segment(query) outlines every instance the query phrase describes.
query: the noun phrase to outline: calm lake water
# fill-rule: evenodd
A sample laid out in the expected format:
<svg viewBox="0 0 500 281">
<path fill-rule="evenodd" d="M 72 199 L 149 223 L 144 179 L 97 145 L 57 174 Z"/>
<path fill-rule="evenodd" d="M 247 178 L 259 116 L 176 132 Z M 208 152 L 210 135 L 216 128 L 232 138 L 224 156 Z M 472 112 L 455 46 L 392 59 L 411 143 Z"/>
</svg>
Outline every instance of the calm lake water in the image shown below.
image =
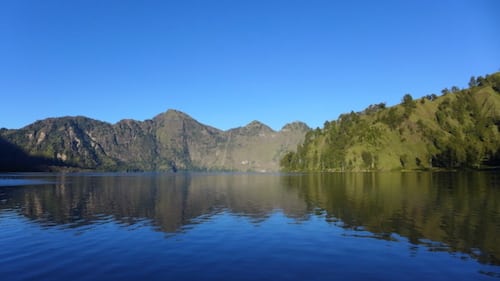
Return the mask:
<svg viewBox="0 0 500 281">
<path fill-rule="evenodd" d="M 335 174 L 151 173 L 25 174 L 0 174 L 0 280 L 500 280 L 500 174 L 493 172 L 470 173 L 357 173 Z"/>
</svg>

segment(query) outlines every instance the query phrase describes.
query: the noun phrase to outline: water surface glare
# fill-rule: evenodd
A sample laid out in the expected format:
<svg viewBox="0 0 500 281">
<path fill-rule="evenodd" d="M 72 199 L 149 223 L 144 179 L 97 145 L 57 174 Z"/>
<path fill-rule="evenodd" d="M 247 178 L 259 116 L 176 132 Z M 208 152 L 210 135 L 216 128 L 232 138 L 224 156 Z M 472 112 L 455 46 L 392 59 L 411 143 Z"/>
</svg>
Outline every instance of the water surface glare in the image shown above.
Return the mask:
<svg viewBox="0 0 500 281">
<path fill-rule="evenodd" d="M 493 172 L 455 173 L 419 173 L 280 174 L 226 173 L 115 173 L 67 174 L 0 174 L 0 182 L 13 184 L 0 184 L 0 279 L 5 280 L 496 280 L 500 279 L 500 185 L 500 176 Z"/>
</svg>

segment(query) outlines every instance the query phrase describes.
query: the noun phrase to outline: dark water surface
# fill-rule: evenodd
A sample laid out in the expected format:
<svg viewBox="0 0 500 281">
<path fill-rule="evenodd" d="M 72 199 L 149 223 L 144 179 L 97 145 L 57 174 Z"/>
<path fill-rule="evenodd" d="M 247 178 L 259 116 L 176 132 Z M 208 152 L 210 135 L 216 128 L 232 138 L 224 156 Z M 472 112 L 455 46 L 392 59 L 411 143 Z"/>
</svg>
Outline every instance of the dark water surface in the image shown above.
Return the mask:
<svg viewBox="0 0 500 281">
<path fill-rule="evenodd" d="M 181 173 L 175 174 L 149 173 L 117 174 L 0 174 L 0 280 L 500 280 L 500 174 L 493 172 L 470 173 L 365 173 L 288 175 L 284 174 Z"/>
</svg>

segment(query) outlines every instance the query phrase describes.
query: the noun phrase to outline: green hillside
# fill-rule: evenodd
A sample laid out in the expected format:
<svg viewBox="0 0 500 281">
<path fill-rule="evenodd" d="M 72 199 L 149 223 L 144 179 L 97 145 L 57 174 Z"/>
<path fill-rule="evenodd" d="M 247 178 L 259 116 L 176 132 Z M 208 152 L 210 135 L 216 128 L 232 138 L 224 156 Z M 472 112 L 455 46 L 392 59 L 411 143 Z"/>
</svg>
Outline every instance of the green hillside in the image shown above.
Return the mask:
<svg viewBox="0 0 500 281">
<path fill-rule="evenodd" d="M 390 170 L 444 168 L 448 169 L 469 168 L 482 168 L 500 165 L 500 72 L 483 77 L 471 78 L 468 89 L 461 90 L 456 87 L 442 90 L 442 96 L 430 95 L 414 100 L 410 94 L 404 95 L 401 104 L 387 108 L 384 104 L 371 105 L 362 112 L 343 114 L 336 121 L 325 122 L 324 127 L 307 133 L 304 142 L 298 146 L 296 152 L 289 152 L 280 161 L 281 168 L 286 171 L 343 171 Z"/>
</svg>

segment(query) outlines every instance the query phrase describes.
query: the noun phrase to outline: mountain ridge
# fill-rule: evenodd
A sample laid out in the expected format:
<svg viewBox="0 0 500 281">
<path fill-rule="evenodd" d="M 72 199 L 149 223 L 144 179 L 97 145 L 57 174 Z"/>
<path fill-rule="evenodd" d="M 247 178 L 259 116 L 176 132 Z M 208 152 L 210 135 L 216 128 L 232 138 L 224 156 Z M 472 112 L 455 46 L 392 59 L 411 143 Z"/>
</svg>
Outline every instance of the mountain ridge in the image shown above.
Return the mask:
<svg viewBox="0 0 500 281">
<path fill-rule="evenodd" d="M 132 119 L 123 119 L 113 124 L 81 115 L 75 116 L 51 117 L 36 121 L 19 129 L 0 129 L 0 136 L 3 140 L 17 147 L 27 155 L 49 160 L 47 163 L 59 163 L 59 166 L 43 167 L 38 170 L 56 169 L 67 167 L 74 169 L 107 170 L 160 171 L 169 170 L 225 170 L 248 171 L 277 171 L 279 167 L 279 158 L 287 151 L 293 150 L 302 140 L 309 127 L 305 123 L 295 126 L 295 130 L 287 131 L 275 131 L 259 121 L 253 121 L 244 126 L 231 129 L 225 131 L 199 122 L 186 113 L 174 109 L 170 109 L 142 122 Z M 2 163 L 3 170 L 8 170 L 9 163 Z M 3 157 L 3 162 L 8 162 L 8 158 Z"/>
<path fill-rule="evenodd" d="M 455 86 L 443 89 L 442 95 L 430 94 L 414 100 L 410 94 L 404 95 L 400 104 L 388 107 L 383 103 L 370 105 L 364 111 L 341 114 L 337 120 L 326 121 L 323 127 L 308 132 L 303 143 L 299 145 L 296 151 L 287 153 L 280 163 L 282 168 L 287 171 L 372 171 L 389 170 L 470 169 L 488 169 L 500 167 L 500 72 L 482 77 L 470 77 L 469 88 L 461 89 Z"/>
</svg>

